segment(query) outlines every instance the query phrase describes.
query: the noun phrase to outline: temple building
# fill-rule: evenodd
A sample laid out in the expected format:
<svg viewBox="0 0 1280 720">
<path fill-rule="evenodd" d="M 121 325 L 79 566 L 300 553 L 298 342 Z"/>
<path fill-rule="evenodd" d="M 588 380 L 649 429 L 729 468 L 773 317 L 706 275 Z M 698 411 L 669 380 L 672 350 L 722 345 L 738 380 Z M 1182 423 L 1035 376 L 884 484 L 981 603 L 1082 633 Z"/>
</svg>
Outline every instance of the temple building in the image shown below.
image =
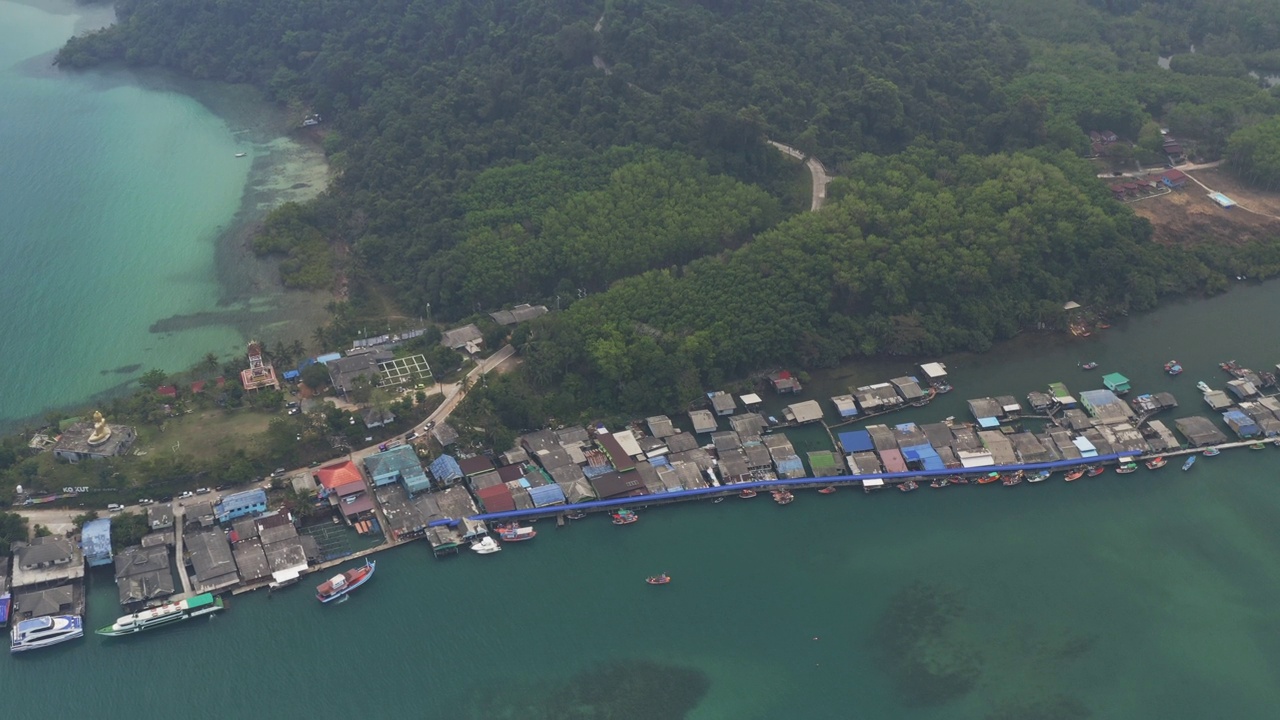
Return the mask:
<svg viewBox="0 0 1280 720">
<path fill-rule="evenodd" d="M 93 421 L 80 421 L 72 424 L 62 432 L 53 447 L 54 456 L 71 463 L 76 463 L 84 459 L 101 459 L 123 454 L 137 437 L 133 427 L 121 425 L 109 425 L 99 411 L 94 411 Z"/>
<path fill-rule="evenodd" d="M 264 360 L 261 345 L 256 341 L 251 341 L 248 346 L 249 368 L 240 372 L 242 384 L 246 392 L 265 388 L 280 389 L 280 382 L 272 365 Z"/>
</svg>

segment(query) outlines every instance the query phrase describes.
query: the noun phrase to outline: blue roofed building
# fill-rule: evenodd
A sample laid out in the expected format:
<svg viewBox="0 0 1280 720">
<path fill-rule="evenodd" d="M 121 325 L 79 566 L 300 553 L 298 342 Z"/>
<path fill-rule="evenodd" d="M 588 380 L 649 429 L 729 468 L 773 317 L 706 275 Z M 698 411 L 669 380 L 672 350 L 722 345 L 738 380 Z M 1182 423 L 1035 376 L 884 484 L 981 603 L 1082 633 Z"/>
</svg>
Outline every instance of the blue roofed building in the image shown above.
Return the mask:
<svg viewBox="0 0 1280 720">
<path fill-rule="evenodd" d="M 533 503 L 534 507 L 538 508 L 565 504 L 566 500 L 565 495 L 559 485 L 553 483 L 551 484 L 528 488 L 528 493 Z"/>
<path fill-rule="evenodd" d="M 1222 417 L 1228 426 L 1241 438 L 1252 438 L 1262 433 L 1256 422 L 1241 410 L 1231 410 L 1224 413 Z"/>
<path fill-rule="evenodd" d="M 265 489 L 255 488 L 250 490 L 234 493 L 224 496 L 214 507 L 214 512 L 219 523 L 227 523 L 239 518 L 259 514 L 265 512 L 267 508 L 267 499 Z"/>
<path fill-rule="evenodd" d="M 430 483 L 413 447 L 408 445 L 401 445 L 370 456 L 364 460 L 365 468 L 375 487 L 401 482 L 411 495 L 429 489 Z"/>
<path fill-rule="evenodd" d="M 869 432 L 865 430 L 851 431 L 843 432 L 838 435 L 838 439 L 841 446 L 846 454 L 857 452 L 874 451 L 874 445 Z"/>
<path fill-rule="evenodd" d="M 91 567 L 106 565 L 111 565 L 113 561 L 111 542 L 111 518 L 101 518 L 86 522 L 81 532 L 81 545 L 87 564 Z"/>
<path fill-rule="evenodd" d="M 444 486 L 448 486 L 456 483 L 463 478 L 463 473 L 457 461 L 451 456 L 446 454 L 439 457 L 431 463 L 430 467 L 431 473 L 438 483 Z"/>
</svg>

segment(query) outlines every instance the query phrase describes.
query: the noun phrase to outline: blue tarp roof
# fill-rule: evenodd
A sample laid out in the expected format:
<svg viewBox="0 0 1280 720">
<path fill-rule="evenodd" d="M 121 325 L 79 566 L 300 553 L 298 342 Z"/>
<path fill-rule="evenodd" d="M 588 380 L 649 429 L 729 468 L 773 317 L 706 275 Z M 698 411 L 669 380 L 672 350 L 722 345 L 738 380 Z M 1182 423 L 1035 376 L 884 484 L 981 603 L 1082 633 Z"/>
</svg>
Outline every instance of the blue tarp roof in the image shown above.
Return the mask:
<svg viewBox="0 0 1280 720">
<path fill-rule="evenodd" d="M 342 358 L 341 353 L 330 353 L 316 357 L 316 361 L 320 363 L 325 364 Z"/>
<path fill-rule="evenodd" d="M 535 507 L 544 507 L 546 506 L 565 503 L 566 499 L 562 490 L 558 484 L 553 483 L 545 486 L 529 488 L 528 492 Z"/>
<path fill-rule="evenodd" d="M 803 470 L 803 463 L 799 456 L 792 455 L 776 463 L 778 472 L 783 473 L 794 472 Z"/>
<path fill-rule="evenodd" d="M 991 417 L 985 418 L 978 418 L 978 423 L 981 428 L 994 428 L 999 426 L 999 422 L 997 418 Z"/>
<path fill-rule="evenodd" d="M 923 458 L 923 469 L 927 471 L 942 470 L 946 469 L 945 464 L 938 455 L 934 454 L 934 455 Z"/>
<path fill-rule="evenodd" d="M 283 379 L 288 380 L 296 379 L 300 377 L 300 372 L 296 370 L 288 370 L 283 373 Z"/>
<path fill-rule="evenodd" d="M 838 436 L 840 444 L 846 453 L 869 451 L 874 449 L 871 437 L 868 431 L 864 430 L 858 430 L 840 433 Z"/>
</svg>

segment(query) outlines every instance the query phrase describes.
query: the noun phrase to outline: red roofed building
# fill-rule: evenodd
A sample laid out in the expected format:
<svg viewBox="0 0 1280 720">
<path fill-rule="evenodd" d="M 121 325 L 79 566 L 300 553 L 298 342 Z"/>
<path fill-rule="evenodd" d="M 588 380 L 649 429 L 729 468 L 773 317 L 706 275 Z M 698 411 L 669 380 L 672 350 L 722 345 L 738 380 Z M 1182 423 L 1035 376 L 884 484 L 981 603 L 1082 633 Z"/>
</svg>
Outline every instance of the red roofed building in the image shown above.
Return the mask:
<svg viewBox="0 0 1280 720">
<path fill-rule="evenodd" d="M 1160 179 L 1165 185 L 1171 188 L 1183 187 L 1188 179 L 1187 175 L 1181 171 L 1176 169 L 1172 169 L 1163 173 Z"/>
<path fill-rule="evenodd" d="M 364 478 L 355 464 L 349 460 L 344 462 L 319 468 L 315 473 L 317 481 L 328 491 L 333 491 L 342 486 L 352 483 L 358 482 L 363 484 Z"/>
<path fill-rule="evenodd" d="M 164 385 L 157 388 L 157 393 L 162 396 L 173 398 L 176 398 L 178 394 L 176 386 L 170 385 Z"/>
<path fill-rule="evenodd" d="M 515 510 L 516 506 L 512 495 L 506 484 L 499 484 L 477 490 L 476 494 L 487 513 L 504 512 Z"/>
<path fill-rule="evenodd" d="M 206 381 L 200 380 L 192 383 L 191 388 L 191 394 L 197 394 L 202 393 L 206 385 Z"/>
</svg>

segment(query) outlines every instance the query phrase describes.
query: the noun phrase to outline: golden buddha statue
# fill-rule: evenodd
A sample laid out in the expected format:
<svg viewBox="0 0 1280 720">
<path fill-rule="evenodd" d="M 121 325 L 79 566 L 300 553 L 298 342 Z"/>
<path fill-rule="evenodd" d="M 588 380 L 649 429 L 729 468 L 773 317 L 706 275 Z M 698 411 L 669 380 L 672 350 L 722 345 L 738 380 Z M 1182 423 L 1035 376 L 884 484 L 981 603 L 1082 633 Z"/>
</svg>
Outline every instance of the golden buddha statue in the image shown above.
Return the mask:
<svg viewBox="0 0 1280 720">
<path fill-rule="evenodd" d="M 108 440 L 111 435 L 111 430 L 100 411 L 95 411 L 93 415 L 93 429 L 87 440 L 88 444 L 92 446 L 100 445 Z"/>
</svg>

